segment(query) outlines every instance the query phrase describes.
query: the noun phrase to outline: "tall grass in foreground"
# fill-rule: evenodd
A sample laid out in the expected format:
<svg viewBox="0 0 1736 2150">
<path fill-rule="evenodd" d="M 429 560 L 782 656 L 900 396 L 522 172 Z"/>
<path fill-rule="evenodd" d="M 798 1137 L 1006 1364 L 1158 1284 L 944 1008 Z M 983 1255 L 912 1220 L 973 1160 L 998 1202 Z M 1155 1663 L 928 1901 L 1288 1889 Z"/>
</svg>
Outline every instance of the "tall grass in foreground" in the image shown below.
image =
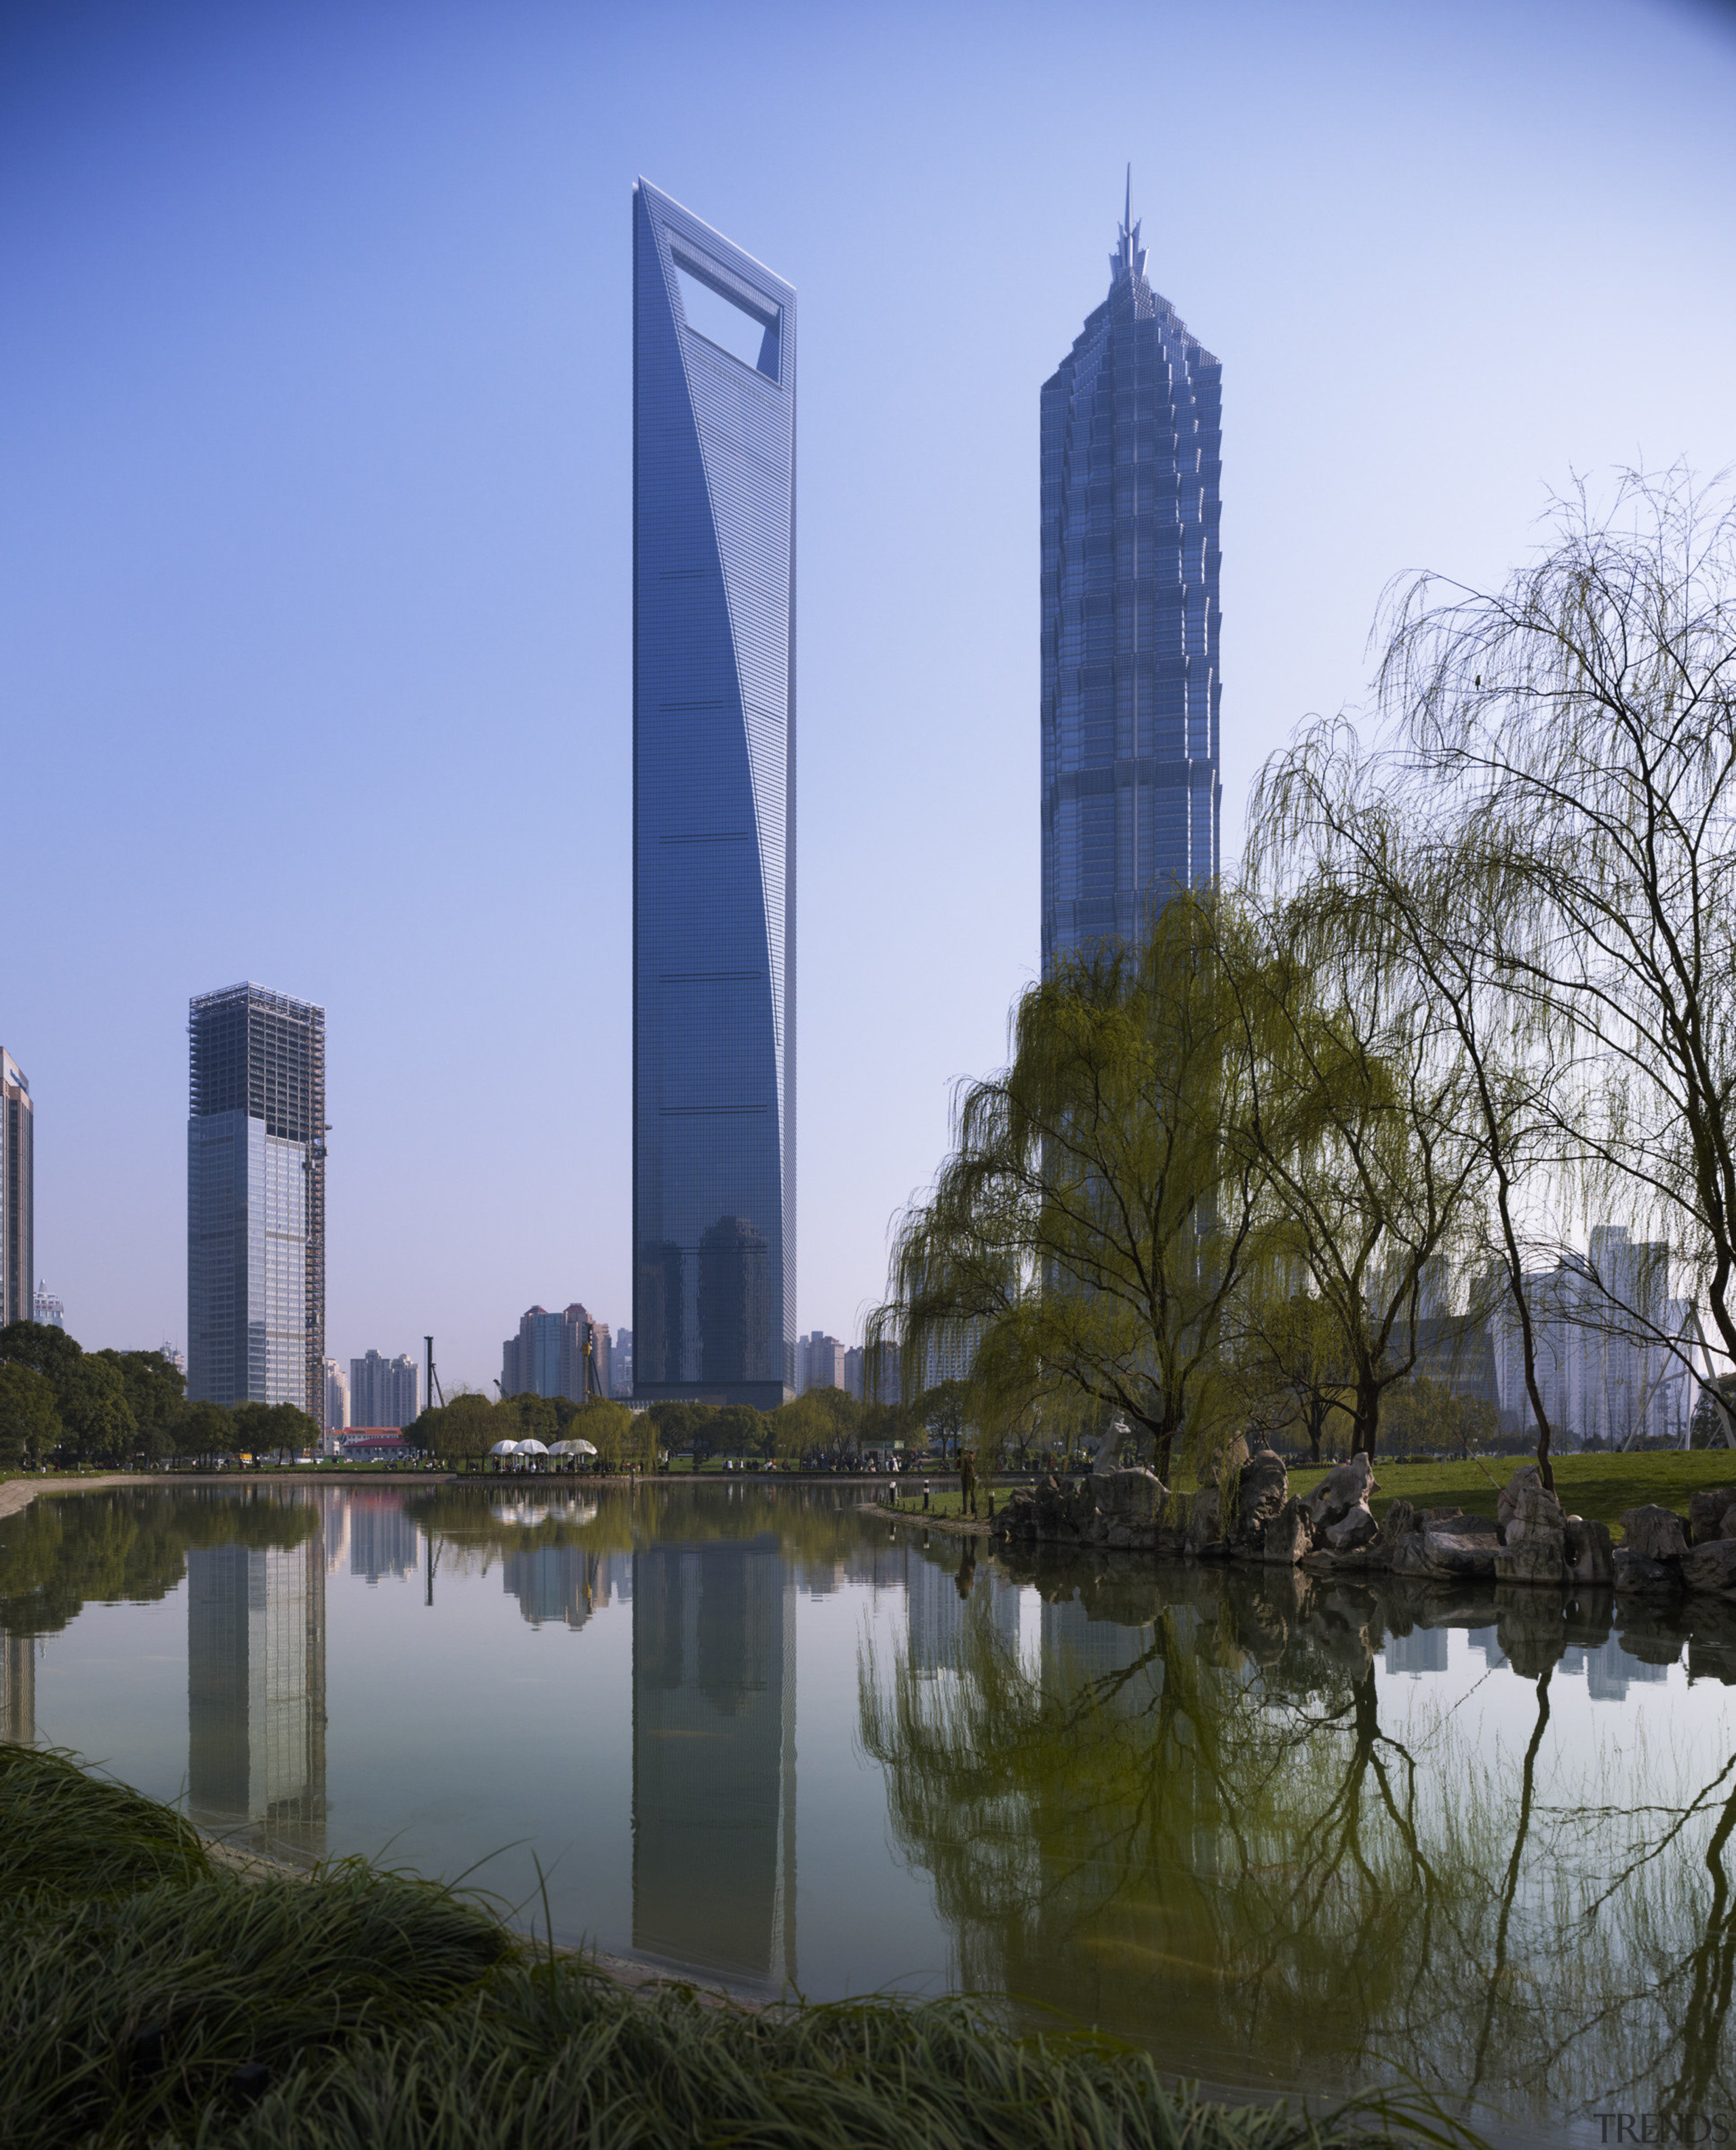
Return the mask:
<svg viewBox="0 0 1736 2150">
<path fill-rule="evenodd" d="M 1086 2038 L 1013 2038 L 970 2003 L 861 2002 L 760 2011 L 719 2003 L 679 1985 L 629 1992 L 584 1962 L 523 1943 L 488 1911 L 437 1885 L 346 1861 L 309 1881 L 290 1874 L 245 1879 L 213 1863 L 196 1835 L 169 1809 L 84 1774 L 70 1757 L 0 1744 L 0 2142 L 249 2150 L 542 2150 L 542 2146 L 784 2146 L 785 2150 L 946 2150 L 982 2144 L 1022 2150 L 1323 2150 L 1405 2136 L 1407 2117 L 1368 2106 L 1317 2119 L 1284 2107 L 1225 2109 L 1164 2086 L 1149 2058 Z"/>
</svg>

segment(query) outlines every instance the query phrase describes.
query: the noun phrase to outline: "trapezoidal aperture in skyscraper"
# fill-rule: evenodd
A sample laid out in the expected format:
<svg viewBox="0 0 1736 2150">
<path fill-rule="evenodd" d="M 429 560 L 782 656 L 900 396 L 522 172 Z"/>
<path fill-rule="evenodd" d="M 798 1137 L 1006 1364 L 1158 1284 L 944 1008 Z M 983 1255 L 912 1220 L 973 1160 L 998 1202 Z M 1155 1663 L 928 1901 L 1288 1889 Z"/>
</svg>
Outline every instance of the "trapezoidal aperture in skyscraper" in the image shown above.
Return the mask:
<svg viewBox="0 0 1736 2150">
<path fill-rule="evenodd" d="M 795 290 L 642 179 L 634 189 L 634 1395 L 643 1397 L 713 1397 L 769 1408 L 788 1393 L 795 1323 Z"/>
<path fill-rule="evenodd" d="M 1133 936 L 1170 889 L 1210 883 L 1219 866 L 1219 664 L 1221 367 L 1148 282 L 1129 193 L 1107 299 L 1093 311 L 1041 398 L 1042 783 L 1042 958 L 1046 972 L 1059 956 L 1101 940 Z"/>
</svg>

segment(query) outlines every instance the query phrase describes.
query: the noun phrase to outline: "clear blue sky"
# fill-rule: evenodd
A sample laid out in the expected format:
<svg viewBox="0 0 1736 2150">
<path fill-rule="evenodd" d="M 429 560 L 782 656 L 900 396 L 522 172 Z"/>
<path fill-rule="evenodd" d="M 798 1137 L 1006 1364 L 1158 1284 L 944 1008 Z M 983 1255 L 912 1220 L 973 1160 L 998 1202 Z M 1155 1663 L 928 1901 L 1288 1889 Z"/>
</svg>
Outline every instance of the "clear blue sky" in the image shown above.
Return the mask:
<svg viewBox="0 0 1736 2150">
<path fill-rule="evenodd" d="M 994 1065 L 1037 951 L 1037 394 L 1106 285 L 1127 159 L 1157 284 L 1224 365 L 1225 850 L 1237 847 L 1249 775 L 1305 713 L 1357 701 L 1380 587 L 1407 566 L 1492 578 L 1529 545 L 1548 487 L 1628 461 L 1736 461 L 1736 18 L 1681 0 L 1536 5 L 593 8 L 528 0 L 40 3 L 0 10 L 0 1039 L 28 1071 L 38 1108 L 38 1264 L 87 1344 L 183 1340 L 187 997 L 246 977 L 326 1004 L 331 1028 L 329 1349 L 413 1350 L 432 1328 L 447 1375 L 487 1384 L 522 1308 L 580 1298 L 616 1325 L 629 1321 L 629 194 L 642 171 L 800 289 L 800 1320 L 850 1336 L 883 1281 L 888 1221 L 943 1153 L 951 1081 Z"/>
</svg>

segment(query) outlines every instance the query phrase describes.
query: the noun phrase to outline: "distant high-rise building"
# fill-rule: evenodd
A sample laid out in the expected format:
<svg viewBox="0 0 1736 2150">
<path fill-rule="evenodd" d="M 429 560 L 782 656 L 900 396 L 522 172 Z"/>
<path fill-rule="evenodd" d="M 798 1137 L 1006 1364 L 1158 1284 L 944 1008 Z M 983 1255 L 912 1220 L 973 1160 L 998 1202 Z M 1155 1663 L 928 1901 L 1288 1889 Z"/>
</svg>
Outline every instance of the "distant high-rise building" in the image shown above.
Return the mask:
<svg viewBox="0 0 1736 2150">
<path fill-rule="evenodd" d="M 1212 881 L 1219 861 L 1219 506 L 1222 368 L 1147 282 L 1130 189 L 1107 299 L 1088 317 L 1067 358 L 1041 391 L 1042 764 L 1042 965 L 1098 940 L 1133 936 L 1168 889 Z"/>
<path fill-rule="evenodd" d="M 844 1354 L 844 1373 L 843 1385 L 847 1393 L 860 1401 L 864 1397 L 864 1349 L 859 1345 L 849 1348 Z"/>
<path fill-rule="evenodd" d="M 64 1329 L 64 1303 L 58 1296 L 48 1292 L 44 1280 L 39 1280 L 34 1299 L 34 1319 L 39 1325 Z"/>
<path fill-rule="evenodd" d="M 343 1430 L 350 1425 L 350 1380 L 337 1360 L 328 1358 L 325 1362 L 323 1431 L 329 1433 Z"/>
<path fill-rule="evenodd" d="M 795 1295 L 795 290 L 643 179 L 634 189 L 634 1395 L 645 1399 L 700 1397 L 771 1407 L 791 1393 Z"/>
<path fill-rule="evenodd" d="M 840 1340 L 817 1330 L 798 1340 L 797 1391 L 826 1387 L 846 1388 L 845 1362 L 847 1353 Z"/>
<path fill-rule="evenodd" d="M 10 1053 L 0 1048 L 0 1325 L 35 1319 L 32 1281 L 36 1274 L 33 1231 L 33 1108 L 27 1079 Z"/>
<path fill-rule="evenodd" d="M 157 1347 L 159 1355 L 184 1376 L 186 1370 L 186 1359 L 184 1352 L 170 1340 L 165 1340 Z"/>
<path fill-rule="evenodd" d="M 1680 1365 L 1666 1340 L 1681 1334 L 1689 1308 L 1669 1296 L 1669 1249 L 1667 1243 L 1633 1241 L 1622 1226 L 1600 1225 L 1592 1229 L 1587 1254 L 1569 1255 L 1552 1270 L 1527 1274 L 1524 1280 L 1532 1328 L 1535 1372 L 1553 1439 L 1569 1447 L 1594 1440 L 1603 1446 L 1623 1447 L 1635 1441 L 1680 1438 L 1692 1408 Z M 1502 1414 L 1508 1422 L 1528 1430 L 1535 1426 L 1535 1413 L 1525 1383 L 1522 1335 L 1516 1314 L 1503 1302 L 1490 1325 L 1495 1379 Z"/>
<path fill-rule="evenodd" d="M 411 1425 L 420 1412 L 421 1370 L 416 1360 L 404 1354 L 389 1360 L 371 1348 L 362 1356 L 351 1360 L 348 1425 L 376 1428 L 402 1428 Z"/>
<path fill-rule="evenodd" d="M 614 1396 L 625 1399 L 632 1397 L 633 1386 L 633 1330 L 624 1327 L 615 1335 L 613 1344 L 613 1384 L 610 1393 Z"/>
<path fill-rule="evenodd" d="M 189 1129 L 189 1398 L 229 1406 L 245 1401 L 291 1404 L 318 1417 L 323 1396 L 325 1344 L 326 1027 L 324 1009 L 247 983 L 195 998 L 190 1002 L 191 1091 Z"/>
<path fill-rule="evenodd" d="M 526 1393 L 584 1402 L 590 1395 L 609 1396 L 613 1371 L 608 1325 L 593 1323 L 583 1303 L 573 1303 L 557 1313 L 536 1305 L 522 1315 L 518 1335 L 505 1340 L 502 1347 L 502 1395 L 507 1396 Z M 588 1348 L 594 1364 L 594 1375 L 588 1374 L 586 1362 Z"/>
</svg>

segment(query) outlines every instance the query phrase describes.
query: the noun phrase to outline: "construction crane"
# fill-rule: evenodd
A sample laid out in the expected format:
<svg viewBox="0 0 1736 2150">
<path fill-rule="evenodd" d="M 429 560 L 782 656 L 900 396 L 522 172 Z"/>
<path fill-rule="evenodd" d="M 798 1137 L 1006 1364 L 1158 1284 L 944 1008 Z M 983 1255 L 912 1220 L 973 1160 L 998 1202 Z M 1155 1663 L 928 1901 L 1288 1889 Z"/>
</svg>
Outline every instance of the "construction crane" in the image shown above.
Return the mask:
<svg viewBox="0 0 1736 2150">
<path fill-rule="evenodd" d="M 438 1383 L 433 1350 L 434 1340 L 431 1335 L 425 1335 L 425 1350 L 426 1385 L 426 1407 L 432 1408 L 437 1395 L 441 1407 L 444 1408 L 444 1397 Z"/>
</svg>

